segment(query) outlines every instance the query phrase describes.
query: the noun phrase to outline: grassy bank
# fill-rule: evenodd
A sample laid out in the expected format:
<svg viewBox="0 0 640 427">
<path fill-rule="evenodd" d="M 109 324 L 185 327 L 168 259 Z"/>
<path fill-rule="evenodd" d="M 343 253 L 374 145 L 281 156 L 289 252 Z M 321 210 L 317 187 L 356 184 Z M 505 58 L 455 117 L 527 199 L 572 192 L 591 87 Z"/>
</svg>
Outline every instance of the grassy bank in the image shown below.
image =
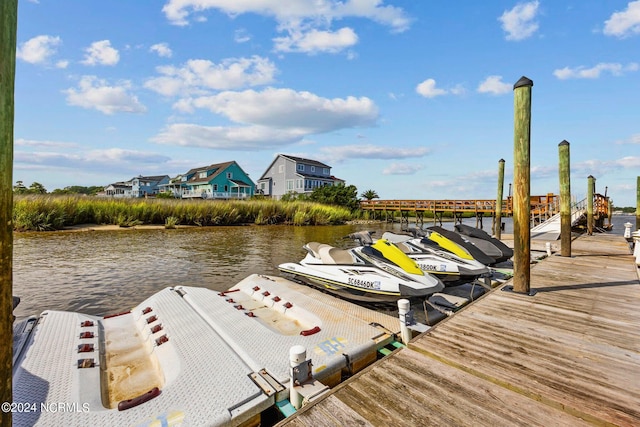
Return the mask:
<svg viewBox="0 0 640 427">
<path fill-rule="evenodd" d="M 42 196 L 31 195 L 27 196 L 15 196 L 13 213 L 14 231 L 36 231 L 59 230 L 65 227 L 88 223 L 125 226 L 146 225 L 164 225 L 168 228 L 177 225 L 212 226 L 216 225 L 265 224 L 323 225 L 341 224 L 357 216 L 345 208 L 316 203 L 295 201 L 285 202 L 268 200 L 226 201 L 196 200 L 149 199 L 105 199 L 93 197 L 53 196 L 48 195 Z"/>
</svg>

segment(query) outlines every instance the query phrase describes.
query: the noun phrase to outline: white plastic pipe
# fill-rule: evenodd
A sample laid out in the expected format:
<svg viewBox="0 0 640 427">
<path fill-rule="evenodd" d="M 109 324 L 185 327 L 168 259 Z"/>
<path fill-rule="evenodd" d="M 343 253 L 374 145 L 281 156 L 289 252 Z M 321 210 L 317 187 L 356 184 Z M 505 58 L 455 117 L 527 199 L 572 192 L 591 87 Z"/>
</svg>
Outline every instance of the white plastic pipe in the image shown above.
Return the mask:
<svg viewBox="0 0 640 427">
<path fill-rule="evenodd" d="M 546 245 L 546 250 L 547 256 L 551 256 L 552 255 L 551 248 L 551 242 L 546 242 L 545 247 Z"/>
<path fill-rule="evenodd" d="M 406 316 L 410 311 L 410 301 L 407 299 L 401 299 L 397 301 L 400 324 L 401 337 L 403 344 L 407 345 L 410 340 L 412 336 L 411 331 L 406 323 Z"/>
<path fill-rule="evenodd" d="M 633 225 L 632 223 L 628 222 L 627 221 L 624 225 L 625 229 L 624 231 L 624 235 L 623 235 L 625 239 L 630 239 L 631 237 L 631 229 Z"/>
<path fill-rule="evenodd" d="M 306 348 L 301 345 L 296 345 L 291 347 L 289 352 L 290 370 L 290 402 L 296 410 L 301 408 L 302 404 L 302 396 L 294 389 L 295 383 L 295 376 L 294 368 L 306 361 Z"/>
</svg>

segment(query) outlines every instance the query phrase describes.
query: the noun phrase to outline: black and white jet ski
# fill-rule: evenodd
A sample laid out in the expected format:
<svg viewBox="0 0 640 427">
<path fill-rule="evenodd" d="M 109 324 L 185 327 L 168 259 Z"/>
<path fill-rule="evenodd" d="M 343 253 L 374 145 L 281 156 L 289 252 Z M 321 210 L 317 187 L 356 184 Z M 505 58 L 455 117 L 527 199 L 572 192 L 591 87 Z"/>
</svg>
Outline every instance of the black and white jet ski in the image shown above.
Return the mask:
<svg viewBox="0 0 640 427">
<path fill-rule="evenodd" d="M 383 239 L 373 242 L 366 242 L 361 246 L 349 249 L 342 249 L 316 242 L 307 243 L 304 247 L 308 254 L 298 263 L 282 263 L 278 267 L 283 276 L 325 290 L 343 298 L 363 302 L 397 302 L 399 298 L 416 299 L 423 299 L 444 289 L 444 284 L 439 278 L 425 273 L 419 268 L 416 262 L 401 251 L 398 247 Z M 358 239 L 359 235 L 353 234 L 349 238 Z"/>
<path fill-rule="evenodd" d="M 492 274 L 491 270 L 485 265 L 474 259 L 464 259 L 454 254 L 430 245 L 425 245 L 421 243 L 421 238 L 409 235 L 386 232 L 381 237 L 393 243 L 402 251 L 415 261 L 423 272 L 431 274 L 441 279 L 446 286 L 455 286 L 466 283 L 469 283 L 481 278 L 488 277 Z"/>
<path fill-rule="evenodd" d="M 458 224 L 454 226 L 455 232 L 461 235 L 465 239 L 469 241 L 482 251 L 496 260 L 496 263 L 500 263 L 508 260 L 513 257 L 514 251 L 499 240 L 493 237 L 486 232 L 480 229 L 463 224 Z"/>
</svg>

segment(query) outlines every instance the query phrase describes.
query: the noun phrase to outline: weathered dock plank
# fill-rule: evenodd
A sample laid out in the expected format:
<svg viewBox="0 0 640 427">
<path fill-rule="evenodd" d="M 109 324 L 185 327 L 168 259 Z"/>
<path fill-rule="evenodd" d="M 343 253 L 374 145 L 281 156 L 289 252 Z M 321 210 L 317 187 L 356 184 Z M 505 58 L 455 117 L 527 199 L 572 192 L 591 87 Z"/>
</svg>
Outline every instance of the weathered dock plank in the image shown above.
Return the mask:
<svg viewBox="0 0 640 427">
<path fill-rule="evenodd" d="M 531 268 L 531 288 L 538 292 L 533 296 L 520 295 L 497 289 L 415 339 L 408 346 L 366 369 L 333 390 L 326 398 L 306 407 L 282 423 L 296 426 L 317 425 L 499 425 L 603 425 L 640 426 L 640 286 L 637 269 L 626 242 L 621 236 L 598 234 L 592 236 L 581 236 L 572 243 L 572 257 L 551 256 Z"/>
</svg>

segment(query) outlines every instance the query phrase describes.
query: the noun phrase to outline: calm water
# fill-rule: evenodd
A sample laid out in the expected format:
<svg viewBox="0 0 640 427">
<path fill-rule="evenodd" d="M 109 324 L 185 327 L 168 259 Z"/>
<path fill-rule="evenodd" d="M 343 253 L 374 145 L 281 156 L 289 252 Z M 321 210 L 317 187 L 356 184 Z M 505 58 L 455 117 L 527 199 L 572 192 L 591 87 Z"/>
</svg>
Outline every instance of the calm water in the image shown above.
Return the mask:
<svg viewBox="0 0 640 427">
<path fill-rule="evenodd" d="M 88 314 L 101 315 L 116 313 L 137 305 L 149 296 L 166 287 L 179 285 L 204 287 L 216 290 L 225 290 L 252 273 L 278 275 L 277 265 L 284 262 L 299 261 L 305 253 L 301 246 L 310 241 L 317 241 L 342 247 L 353 246 L 353 242 L 343 239 L 348 233 L 364 229 L 375 230 L 378 237 L 386 230 L 400 231 L 400 224 L 362 224 L 358 225 L 305 227 L 281 226 L 254 226 L 198 228 L 175 230 L 136 230 L 38 233 L 19 233 L 14 235 L 14 251 L 13 294 L 21 297 L 22 301 L 14 313 L 19 319 L 48 309 L 78 311 Z M 623 235 L 625 221 L 635 224 L 635 215 L 615 216 L 613 233 Z M 511 219 L 505 219 L 506 233 L 512 233 Z M 491 218 L 484 218 L 484 230 L 490 230 Z M 464 222 L 475 227 L 475 218 Z M 444 228 L 453 229 L 453 223 L 445 223 Z"/>
</svg>

